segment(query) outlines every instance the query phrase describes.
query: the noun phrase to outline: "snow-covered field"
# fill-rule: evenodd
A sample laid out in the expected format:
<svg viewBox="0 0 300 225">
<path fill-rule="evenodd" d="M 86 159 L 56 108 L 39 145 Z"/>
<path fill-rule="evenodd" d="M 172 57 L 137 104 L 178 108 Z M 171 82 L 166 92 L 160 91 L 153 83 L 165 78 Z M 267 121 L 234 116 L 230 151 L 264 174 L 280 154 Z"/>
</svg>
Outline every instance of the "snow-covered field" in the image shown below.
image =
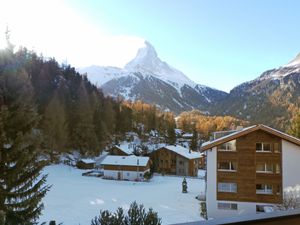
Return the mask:
<svg viewBox="0 0 300 225">
<path fill-rule="evenodd" d="M 199 220 L 201 221 L 199 201 L 194 198 L 204 190 L 204 180 L 187 178 L 188 188 L 188 194 L 181 193 L 181 187 L 182 178 L 170 176 L 154 176 L 150 182 L 138 182 L 122 181 L 106 180 L 94 177 L 86 177 L 81 175 L 83 171 L 75 168 L 63 165 L 52 165 L 45 168 L 44 173 L 49 173 L 47 183 L 53 185 L 51 189 L 44 199 L 45 208 L 43 214 L 40 218 L 40 222 L 54 220 L 61 222 L 65 225 L 89 225 L 92 218 L 99 215 L 99 211 L 107 209 L 114 212 L 119 206 L 128 209 L 131 202 L 136 201 L 140 204 L 144 204 L 145 208 L 152 207 L 158 214 L 162 218 L 163 224 L 168 224 Z"/>
</svg>

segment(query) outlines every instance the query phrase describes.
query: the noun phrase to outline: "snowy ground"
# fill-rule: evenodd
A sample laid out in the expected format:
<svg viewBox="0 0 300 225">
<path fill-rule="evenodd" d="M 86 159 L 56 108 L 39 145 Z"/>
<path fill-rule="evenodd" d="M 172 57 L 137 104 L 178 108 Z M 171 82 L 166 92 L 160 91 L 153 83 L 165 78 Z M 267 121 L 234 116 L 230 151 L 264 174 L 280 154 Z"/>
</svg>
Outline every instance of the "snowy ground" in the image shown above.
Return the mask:
<svg viewBox="0 0 300 225">
<path fill-rule="evenodd" d="M 135 201 L 144 204 L 145 208 L 152 207 L 158 214 L 162 218 L 163 224 L 168 224 L 192 221 L 201 220 L 200 213 L 199 201 L 194 198 L 204 190 L 204 179 L 197 179 L 187 178 L 188 188 L 188 194 L 181 194 L 181 185 L 182 177 L 160 176 L 154 176 L 150 182 L 138 182 L 122 181 L 106 180 L 94 177 L 85 177 L 81 175 L 83 171 L 64 165 L 53 165 L 45 168 L 44 172 L 49 174 L 47 182 L 53 186 L 44 199 L 45 208 L 43 214 L 40 218 L 40 222 L 54 220 L 61 222 L 65 225 L 89 225 L 92 218 L 99 214 L 99 211 L 107 209 L 114 212 L 119 206 L 128 209 L 131 202 Z"/>
</svg>

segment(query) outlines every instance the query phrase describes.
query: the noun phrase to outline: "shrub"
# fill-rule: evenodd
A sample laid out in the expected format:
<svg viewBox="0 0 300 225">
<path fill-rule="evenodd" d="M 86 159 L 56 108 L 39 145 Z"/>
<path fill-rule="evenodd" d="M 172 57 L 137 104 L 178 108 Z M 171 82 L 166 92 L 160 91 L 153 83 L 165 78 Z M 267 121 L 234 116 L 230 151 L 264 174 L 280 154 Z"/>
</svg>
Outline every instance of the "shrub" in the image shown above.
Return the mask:
<svg viewBox="0 0 300 225">
<path fill-rule="evenodd" d="M 100 211 L 100 216 L 96 217 L 91 221 L 91 225 L 161 225 L 161 219 L 157 216 L 159 215 L 150 208 L 147 213 L 143 205 L 139 205 L 135 202 L 133 202 L 130 206 L 129 211 L 128 209 L 127 215 L 124 215 L 124 212 L 122 208 L 117 208 L 119 209 L 115 212 L 117 213 L 112 213 L 107 210 L 103 211 Z"/>
</svg>

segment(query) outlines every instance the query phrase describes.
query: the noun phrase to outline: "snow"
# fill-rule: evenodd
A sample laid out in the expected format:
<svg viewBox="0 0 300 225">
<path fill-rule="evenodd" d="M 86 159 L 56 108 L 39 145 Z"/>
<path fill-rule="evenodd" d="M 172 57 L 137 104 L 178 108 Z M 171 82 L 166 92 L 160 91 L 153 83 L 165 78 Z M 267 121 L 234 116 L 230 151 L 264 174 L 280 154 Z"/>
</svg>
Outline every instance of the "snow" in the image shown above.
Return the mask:
<svg viewBox="0 0 300 225">
<path fill-rule="evenodd" d="M 84 225 L 89 224 L 94 217 L 98 215 L 100 210 L 106 210 L 115 211 L 118 207 L 122 207 L 127 210 L 132 202 L 136 200 L 139 204 L 143 204 L 147 209 L 151 207 L 155 210 L 162 219 L 164 225 L 169 224 L 180 223 L 201 220 L 199 201 L 194 198 L 205 191 L 205 183 L 203 179 L 197 179 L 187 178 L 188 190 L 188 194 L 182 194 L 181 189 L 182 177 L 154 176 L 150 182 L 137 182 L 125 181 L 107 180 L 99 178 L 82 176 L 82 170 L 63 165 L 51 165 L 44 168 L 44 173 L 49 174 L 47 182 L 53 186 L 44 199 L 45 208 L 39 222 L 54 220 L 58 223 L 63 222 L 64 225 L 69 225 L 80 224 Z"/>
<path fill-rule="evenodd" d="M 137 166 L 137 165 L 141 166 L 145 166 L 148 164 L 149 158 L 150 157 L 138 157 L 133 155 L 129 156 L 117 156 L 109 155 L 102 161 L 101 165 L 118 165 L 133 166 Z"/>
<path fill-rule="evenodd" d="M 119 149 L 125 153 L 129 155 L 132 154 L 133 154 L 133 150 L 134 150 L 133 146 L 134 145 L 128 142 L 123 142 L 119 145 L 115 145 L 115 147 Z"/>
<path fill-rule="evenodd" d="M 228 135 L 224 136 L 221 137 L 212 141 L 204 142 L 201 146 L 201 148 L 207 146 L 205 145 L 209 145 L 212 144 L 216 142 L 224 139 L 235 135 L 239 133 L 243 132 L 249 129 L 256 127 L 258 125 L 252 125 L 254 126 L 250 126 L 242 129 L 238 131 L 232 133 Z"/>
<path fill-rule="evenodd" d="M 294 58 L 296 59 L 294 59 L 285 66 L 287 67 L 296 66 L 300 66 L 300 53 Z"/>
<path fill-rule="evenodd" d="M 204 92 L 208 89 L 206 86 L 197 84 L 186 76 L 184 73 L 174 68 L 163 61 L 159 58 L 155 49 L 149 42 L 145 41 L 143 48 L 138 49 L 136 57 L 126 64 L 124 68 L 98 66 L 94 65 L 89 67 L 79 68 L 76 69 L 79 73 L 84 74 L 86 73 L 88 78 L 92 83 L 96 85 L 101 86 L 113 79 L 117 79 L 122 77 L 131 76 L 139 71 L 144 78 L 152 76 L 161 80 L 169 84 L 176 89 L 180 96 L 182 96 L 181 89 L 184 85 L 188 85 L 204 96 L 207 102 L 211 102 Z M 121 94 L 127 99 L 130 99 L 131 88 L 128 87 L 123 89 Z M 181 102 L 180 104 L 177 100 L 176 103 L 181 107 Z"/>
<path fill-rule="evenodd" d="M 79 161 L 81 161 L 87 164 L 94 163 L 95 163 L 95 160 L 91 159 L 82 159 Z"/>
<path fill-rule="evenodd" d="M 185 148 L 179 145 L 167 145 L 169 146 L 165 146 L 163 147 L 178 154 L 188 159 L 194 159 L 199 158 L 201 157 L 201 153 L 193 151 L 191 151 L 187 148 Z"/>
</svg>

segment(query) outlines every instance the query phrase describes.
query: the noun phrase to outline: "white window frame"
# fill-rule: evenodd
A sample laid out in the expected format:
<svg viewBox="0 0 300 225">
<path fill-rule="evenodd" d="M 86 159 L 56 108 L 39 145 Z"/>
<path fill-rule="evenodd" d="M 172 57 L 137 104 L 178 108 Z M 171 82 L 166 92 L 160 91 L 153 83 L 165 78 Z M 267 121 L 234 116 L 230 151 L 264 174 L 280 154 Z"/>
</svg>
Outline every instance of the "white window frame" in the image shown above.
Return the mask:
<svg viewBox="0 0 300 225">
<path fill-rule="evenodd" d="M 268 171 L 267 169 L 267 165 L 271 165 L 270 164 L 264 163 L 264 170 L 260 171 L 261 170 L 256 170 L 256 173 L 264 173 L 273 174 L 274 172 L 274 168 L 272 163 L 272 171 Z"/>
<path fill-rule="evenodd" d="M 272 195 L 273 193 L 273 187 L 272 185 L 262 184 L 256 184 L 258 185 L 262 185 L 263 187 L 263 189 L 256 189 L 256 194 L 263 194 Z M 268 189 L 268 186 L 272 188 L 270 189 Z"/>
<path fill-rule="evenodd" d="M 236 203 L 218 202 L 217 204 L 217 208 L 220 210 L 238 210 L 238 204 Z"/>
<path fill-rule="evenodd" d="M 224 192 L 233 193 L 237 193 L 237 184 L 235 183 L 219 182 L 218 185 L 218 192 Z M 225 189 L 222 189 L 223 188 Z"/>
<path fill-rule="evenodd" d="M 271 143 L 263 142 L 258 142 L 255 144 L 262 144 L 262 150 L 258 150 L 255 145 L 256 151 L 256 152 L 267 153 L 273 152 L 272 151 Z M 264 145 L 266 144 L 270 145 L 270 150 L 264 150 Z"/>
<path fill-rule="evenodd" d="M 219 151 L 230 152 L 236 152 L 237 151 L 236 148 L 236 140 L 231 140 L 231 141 L 221 144 L 218 148 L 218 152 Z M 234 150 L 230 149 L 229 148 L 230 144 L 228 143 L 233 142 L 234 142 L 235 148 Z M 220 147 L 223 145 L 227 146 L 226 147 L 226 149 L 222 148 L 219 148 Z"/>
<path fill-rule="evenodd" d="M 233 168 L 233 164 L 230 160 L 230 162 L 218 162 L 218 165 L 217 165 L 219 168 L 219 163 L 229 163 L 229 169 L 219 169 L 218 167 L 218 171 L 229 172 L 235 172 L 238 170 L 234 169 Z M 236 166 L 237 168 L 237 164 L 236 162 Z"/>
</svg>

